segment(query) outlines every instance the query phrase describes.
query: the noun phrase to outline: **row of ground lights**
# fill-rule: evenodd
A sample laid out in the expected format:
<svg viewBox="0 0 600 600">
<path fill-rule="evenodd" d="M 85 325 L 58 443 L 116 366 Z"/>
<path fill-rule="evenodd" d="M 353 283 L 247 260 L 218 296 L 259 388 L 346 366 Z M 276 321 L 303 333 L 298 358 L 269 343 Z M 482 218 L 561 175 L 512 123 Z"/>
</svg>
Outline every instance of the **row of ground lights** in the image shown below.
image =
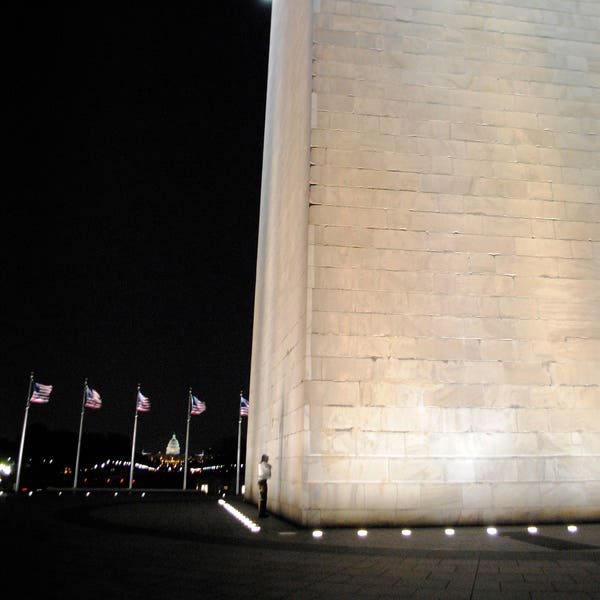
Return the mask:
<svg viewBox="0 0 600 600">
<path fill-rule="evenodd" d="M 229 504 L 223 499 L 219 499 L 218 503 L 243 524 L 253 532 L 260 532 L 260 527 L 242 513 Z M 324 532 L 318 528 L 312 531 L 312 538 L 319 539 L 324 536 Z M 488 527 L 486 531 L 488 535 L 493 536 L 498 535 L 498 529 L 495 527 Z M 368 536 L 368 530 L 362 528 L 357 530 L 357 536 L 363 538 Z M 451 537 L 456 533 L 454 528 L 446 528 L 444 532 L 446 536 Z M 529 526 L 527 529 L 528 533 L 534 535 L 538 533 L 538 528 L 535 526 Z M 576 525 L 568 525 L 567 530 L 571 533 L 575 533 L 579 530 Z M 412 532 L 410 529 L 402 529 L 401 534 L 405 537 L 411 536 Z"/>
<path fill-rule="evenodd" d="M 261 528 L 254 522 L 238 510 L 228 503 L 223 499 L 219 499 L 218 504 L 222 506 L 226 510 L 239 521 L 254 533 L 259 532 Z"/>
<path fill-rule="evenodd" d="M 489 536 L 496 536 L 499 530 L 495 527 L 488 527 L 486 531 Z M 312 531 L 312 537 L 318 539 L 322 538 L 324 534 L 322 530 L 316 530 Z M 358 537 L 367 537 L 368 533 L 367 529 L 360 529 L 356 531 Z M 538 534 L 538 528 L 535 526 L 528 526 L 527 531 L 532 535 Z M 446 536 L 451 537 L 456 533 L 454 528 L 446 528 L 444 532 Z M 577 526 L 572 524 L 567 526 L 567 530 L 571 533 L 575 533 L 579 530 Z M 410 529 L 402 529 L 401 534 L 405 537 L 411 536 L 412 532 Z"/>
</svg>

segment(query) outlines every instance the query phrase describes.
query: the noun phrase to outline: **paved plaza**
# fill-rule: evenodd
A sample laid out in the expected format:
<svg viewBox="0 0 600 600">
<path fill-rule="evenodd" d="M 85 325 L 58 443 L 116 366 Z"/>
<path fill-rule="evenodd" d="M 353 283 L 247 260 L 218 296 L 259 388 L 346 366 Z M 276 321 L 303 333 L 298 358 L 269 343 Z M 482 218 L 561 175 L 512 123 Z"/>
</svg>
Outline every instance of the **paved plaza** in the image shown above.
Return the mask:
<svg viewBox="0 0 600 600">
<path fill-rule="evenodd" d="M 80 493 L 47 491 L 27 496 L 3 495 L 0 499 L 2 522 L 3 585 L 16 584 L 18 598 L 105 599 L 270 598 L 274 599 L 361 598 L 568 600 L 600 598 L 600 523 L 577 523 L 577 531 L 570 532 L 565 524 L 538 524 L 537 532 L 528 532 L 525 526 L 498 526 L 496 535 L 489 535 L 485 527 L 456 527 L 452 536 L 442 528 L 376 528 L 359 537 L 356 528 L 324 529 L 321 537 L 315 537 L 312 530 L 300 528 L 274 515 L 257 521 L 256 507 L 238 498 L 215 498 L 189 493 L 141 491 Z"/>
</svg>

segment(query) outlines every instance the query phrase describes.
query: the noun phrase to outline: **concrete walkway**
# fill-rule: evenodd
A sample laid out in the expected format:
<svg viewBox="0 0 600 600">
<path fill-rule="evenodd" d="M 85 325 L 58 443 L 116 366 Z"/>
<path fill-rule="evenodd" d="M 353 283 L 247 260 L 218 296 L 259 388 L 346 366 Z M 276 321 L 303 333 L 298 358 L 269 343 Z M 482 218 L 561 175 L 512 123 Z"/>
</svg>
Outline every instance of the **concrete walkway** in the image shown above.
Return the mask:
<svg viewBox="0 0 600 600">
<path fill-rule="evenodd" d="M 6 576 L 19 587 L 16 598 L 100 599 L 275 598 L 289 599 L 350 598 L 497 599 L 600 599 L 600 523 L 578 523 L 576 532 L 569 532 L 565 524 L 538 525 L 538 531 L 530 534 L 525 527 L 498 527 L 497 535 L 489 535 L 484 527 L 460 527 L 450 536 L 441 528 L 413 528 L 410 533 L 399 528 L 377 528 L 360 537 L 355 529 L 324 529 L 320 538 L 313 537 L 313 530 L 300 528 L 274 516 L 256 522 L 256 507 L 235 498 L 218 499 L 194 494 L 137 491 L 114 493 L 43 492 L 29 496 L 1 495 L 2 546 Z M 30 575 L 17 576 L 17 568 L 25 568 Z"/>
</svg>

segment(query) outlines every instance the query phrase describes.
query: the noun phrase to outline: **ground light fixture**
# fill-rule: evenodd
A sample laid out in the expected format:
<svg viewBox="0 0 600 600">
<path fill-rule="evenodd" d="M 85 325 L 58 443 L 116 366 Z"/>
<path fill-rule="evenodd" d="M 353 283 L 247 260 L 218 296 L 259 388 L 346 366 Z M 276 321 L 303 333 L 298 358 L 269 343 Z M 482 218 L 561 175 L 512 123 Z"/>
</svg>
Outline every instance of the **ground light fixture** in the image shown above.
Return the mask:
<svg viewBox="0 0 600 600">
<path fill-rule="evenodd" d="M 312 537 L 316 539 L 319 539 L 323 537 L 323 531 L 317 529 L 312 532 Z"/>
<path fill-rule="evenodd" d="M 446 536 L 447 536 L 451 537 L 455 535 L 455 530 L 452 528 L 446 528 L 444 532 Z"/>
<path fill-rule="evenodd" d="M 234 507 L 221 498 L 218 500 L 218 504 L 226 510 L 239 521 L 248 528 L 251 532 L 255 533 L 259 532 L 261 528 L 255 523 Z"/>
<path fill-rule="evenodd" d="M 528 526 L 527 529 L 528 533 L 534 535 L 538 533 L 538 528 L 535 526 Z"/>
<path fill-rule="evenodd" d="M 365 537 L 369 534 L 368 533 L 366 529 L 361 529 L 357 530 L 357 536 L 360 537 Z"/>
<path fill-rule="evenodd" d="M 488 535 L 493 536 L 497 535 L 498 533 L 498 532 L 497 528 L 493 527 L 488 527 L 487 530 L 486 529 Z"/>
<path fill-rule="evenodd" d="M 568 524 L 567 529 L 570 533 L 575 533 L 578 531 L 578 527 L 575 525 L 569 525 Z"/>
<path fill-rule="evenodd" d="M 410 529 L 402 529 L 401 533 L 404 537 L 408 537 L 411 536 L 412 533 Z"/>
</svg>

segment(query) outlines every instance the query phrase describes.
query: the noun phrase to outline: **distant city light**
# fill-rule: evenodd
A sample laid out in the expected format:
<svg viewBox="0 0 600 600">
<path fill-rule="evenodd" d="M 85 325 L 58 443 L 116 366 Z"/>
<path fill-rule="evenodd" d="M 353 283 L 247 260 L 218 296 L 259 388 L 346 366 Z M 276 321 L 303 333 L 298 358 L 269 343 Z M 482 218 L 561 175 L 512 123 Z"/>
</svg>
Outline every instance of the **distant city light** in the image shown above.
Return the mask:
<svg viewBox="0 0 600 600">
<path fill-rule="evenodd" d="M 405 537 L 407 537 L 411 536 L 412 532 L 410 529 L 403 529 L 401 532 L 401 534 Z"/>
<path fill-rule="evenodd" d="M 446 528 L 445 531 L 445 535 L 448 536 L 454 536 L 455 534 L 455 530 L 452 528 Z"/>
<path fill-rule="evenodd" d="M 535 526 L 529 526 L 527 529 L 528 533 L 533 534 L 537 534 L 538 532 L 538 528 Z"/>
<path fill-rule="evenodd" d="M 316 539 L 319 539 L 323 537 L 323 531 L 321 530 L 314 530 L 312 533 L 312 537 Z"/>
<path fill-rule="evenodd" d="M 368 533 L 366 529 L 360 529 L 357 531 L 357 535 L 360 537 L 365 537 L 369 534 Z"/>
<path fill-rule="evenodd" d="M 570 533 L 575 533 L 578 531 L 578 527 L 575 525 L 569 525 L 568 524 L 567 529 Z"/>
<path fill-rule="evenodd" d="M 487 530 L 487 534 L 491 536 L 493 536 L 497 535 L 498 531 L 495 527 L 488 527 Z"/>
</svg>

